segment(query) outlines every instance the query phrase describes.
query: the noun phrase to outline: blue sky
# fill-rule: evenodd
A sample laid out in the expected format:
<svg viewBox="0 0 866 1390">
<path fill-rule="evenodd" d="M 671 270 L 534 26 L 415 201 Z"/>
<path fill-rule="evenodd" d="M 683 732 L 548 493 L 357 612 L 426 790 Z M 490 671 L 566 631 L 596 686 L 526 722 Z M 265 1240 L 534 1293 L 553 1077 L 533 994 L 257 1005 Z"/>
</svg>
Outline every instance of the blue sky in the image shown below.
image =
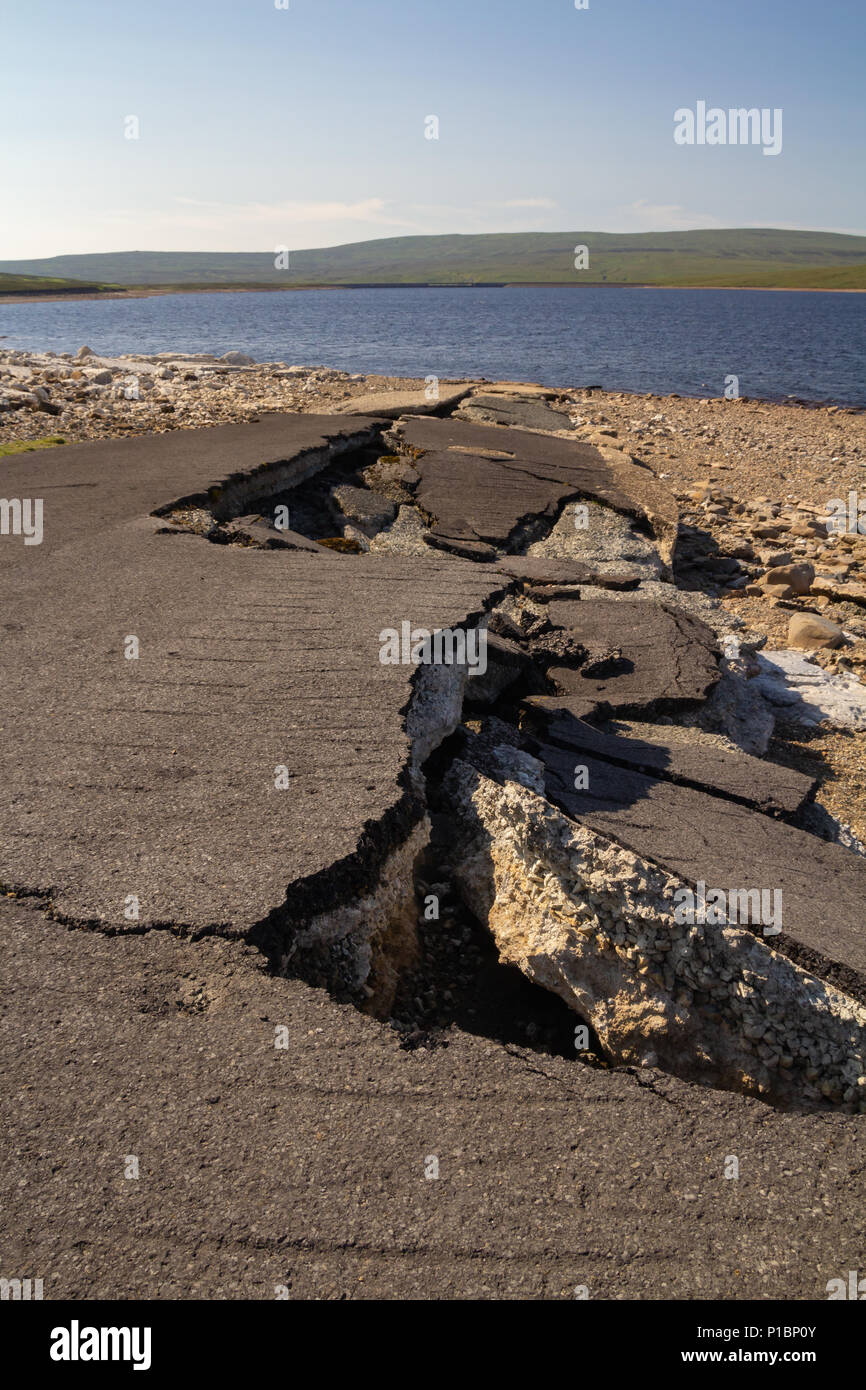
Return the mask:
<svg viewBox="0 0 866 1390">
<path fill-rule="evenodd" d="M 411 233 L 548 230 L 638 231 L 721 226 L 780 226 L 866 232 L 866 119 L 862 97 L 866 31 L 865 0 L 592 0 L 584 11 L 569 0 L 293 0 L 285 10 L 269 0 L 29 0 L 23 5 L 2 0 L 0 103 L 0 258 L 128 249 L 268 250 L 283 244 L 293 249 Z M 711 106 L 783 108 L 783 153 L 772 159 L 753 146 L 677 146 L 673 139 L 673 112 L 702 100 Z M 425 117 L 439 118 L 439 140 L 425 140 Z M 140 121 L 138 140 L 123 137 L 128 115 Z"/>
</svg>

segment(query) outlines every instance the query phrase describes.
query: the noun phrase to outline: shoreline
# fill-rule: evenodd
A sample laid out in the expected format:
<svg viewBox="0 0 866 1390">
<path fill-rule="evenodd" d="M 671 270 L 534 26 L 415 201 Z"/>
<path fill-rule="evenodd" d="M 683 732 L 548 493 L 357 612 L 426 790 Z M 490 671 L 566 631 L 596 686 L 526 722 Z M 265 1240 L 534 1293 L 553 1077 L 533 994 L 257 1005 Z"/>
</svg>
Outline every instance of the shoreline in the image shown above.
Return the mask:
<svg viewBox="0 0 866 1390">
<path fill-rule="evenodd" d="M 158 369 L 169 365 L 202 373 L 211 378 L 241 371 L 259 376 L 269 383 L 289 377 L 316 374 L 334 380 L 371 383 L 364 391 L 424 388 L 424 381 L 419 378 L 372 372 L 353 373 L 330 366 L 304 367 L 287 366 L 286 362 L 258 362 L 242 353 L 245 360 L 243 367 L 212 354 L 166 350 L 152 353 L 129 353 L 101 354 L 87 348 L 87 360 L 53 350 L 5 347 L 6 336 L 0 333 L 0 439 L 9 416 L 3 412 L 4 375 L 8 386 L 18 384 L 9 380 L 10 375 L 20 375 L 22 387 L 32 372 L 36 378 L 47 372 L 47 380 L 58 379 L 79 369 L 107 369 L 115 376 L 143 371 L 147 378 Z M 764 396 L 743 394 L 731 400 L 722 395 L 711 396 L 683 391 L 640 391 L 592 382 L 565 386 L 552 381 L 525 383 L 560 396 L 579 394 L 621 398 L 635 401 L 682 402 L 703 405 L 757 405 L 810 412 L 831 411 L 852 415 L 866 415 L 866 406 L 842 399 L 814 399 L 798 396 Z M 439 378 L 442 383 L 470 379 L 480 384 L 494 382 L 492 378 L 464 373 L 450 378 Z M 297 410 L 295 403 L 273 407 L 278 410 Z"/>
<path fill-rule="evenodd" d="M 508 282 L 486 282 L 475 285 L 453 284 L 387 282 L 371 284 L 249 285 L 211 286 L 207 285 L 136 287 L 117 291 L 43 294 L 27 292 L 0 294 L 0 305 L 9 304 L 150 298 L 189 294 L 284 293 L 315 291 L 419 289 L 435 290 L 502 289 L 524 288 L 529 289 L 680 290 L 687 291 L 702 290 L 812 294 L 865 294 L 866 287 L 834 288 L 802 286 L 698 285 L 610 282 Z"/>
<path fill-rule="evenodd" d="M 244 417 L 244 403 L 253 396 L 256 409 L 309 413 L 313 408 L 307 395 L 324 387 L 326 403 L 381 391 L 424 389 L 423 379 L 373 372 L 352 372 L 329 366 L 291 366 L 283 362 L 258 362 L 240 352 L 219 357 L 206 353 L 165 350 L 153 353 L 100 354 L 86 347 L 83 356 L 46 350 L 6 347 L 0 334 L 0 442 L 16 417 L 13 409 L 3 408 L 4 393 L 30 392 L 34 384 L 47 383 L 47 394 L 62 400 L 59 416 L 70 406 L 74 415 L 98 421 L 101 408 L 112 422 L 125 415 L 129 424 L 142 422 L 142 433 L 157 425 L 161 430 L 177 426 L 165 417 L 184 412 L 198 396 L 199 385 L 224 389 L 232 378 L 241 385 L 235 392 L 223 390 L 211 397 L 214 408 L 229 402 L 230 415 L 217 407 L 212 421 L 199 411 L 195 424 L 219 423 Z M 799 411 L 813 418 L 822 412 L 864 417 L 866 406 L 843 400 L 743 395 L 733 399 L 674 391 L 641 392 L 591 382 L 569 385 L 548 381 L 527 383 L 559 396 L 644 402 L 725 409 L 748 407 Z M 124 396 L 124 383 L 141 376 L 145 390 L 140 399 L 132 400 Z M 493 380 L 483 376 L 469 377 L 465 374 L 440 381 L 471 379 L 482 385 Z M 159 404 L 161 415 L 155 419 L 147 407 Z M 45 413 L 54 414 L 54 404 L 45 404 Z M 86 399 L 95 407 L 87 417 Z M 196 383 L 185 388 L 183 381 Z"/>
</svg>

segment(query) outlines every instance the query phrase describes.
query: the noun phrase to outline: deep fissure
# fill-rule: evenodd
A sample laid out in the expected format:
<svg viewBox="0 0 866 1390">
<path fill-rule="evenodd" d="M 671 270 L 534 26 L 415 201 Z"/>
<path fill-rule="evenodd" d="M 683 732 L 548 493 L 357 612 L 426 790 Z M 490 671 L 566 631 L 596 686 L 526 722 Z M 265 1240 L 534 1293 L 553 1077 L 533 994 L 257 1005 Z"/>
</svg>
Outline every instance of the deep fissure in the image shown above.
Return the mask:
<svg viewBox="0 0 866 1390">
<path fill-rule="evenodd" d="M 660 725 L 698 708 L 708 686 L 699 668 L 691 675 L 674 649 L 675 688 L 608 700 L 608 688 L 635 675 L 635 660 L 619 635 L 617 600 L 669 614 L 671 634 L 686 652 L 700 623 L 665 605 L 679 590 L 658 582 L 666 570 L 650 539 L 654 527 L 598 498 L 588 501 L 600 528 L 587 552 L 571 546 L 571 487 L 536 515 L 520 514 L 494 545 L 480 534 L 432 534 L 438 517 L 418 501 L 424 450 L 412 446 L 398 426 L 371 425 L 349 437 L 159 509 L 160 529 L 192 530 L 217 543 L 361 555 L 379 550 L 485 560 L 503 576 L 499 597 L 484 620 L 491 660 L 482 678 L 447 672 L 444 680 L 461 683 L 444 702 L 459 713 L 412 735 L 419 766 L 409 773 L 403 816 L 371 830 L 364 884 L 323 882 L 314 894 L 294 884 L 292 913 L 280 906 L 249 935 L 277 971 L 300 976 L 392 1023 L 406 1046 L 437 1045 L 454 1025 L 542 1052 L 613 1065 L 659 1066 L 702 1083 L 746 1091 L 781 1105 L 856 1107 L 863 1070 L 860 1006 L 829 984 L 834 965 L 814 952 L 809 968 L 755 940 L 664 937 L 669 926 L 663 881 L 671 872 L 596 829 L 548 781 L 548 705 L 560 699 L 566 718 L 603 719 L 635 713 Z M 600 599 L 608 609 L 602 636 L 588 641 L 580 615 L 553 617 L 554 606 L 578 602 L 588 618 Z M 704 785 L 649 767 L 654 776 L 687 790 Z M 408 734 L 423 682 L 420 674 L 406 720 Z M 761 1019 L 762 988 L 772 1000 L 771 1017 Z M 778 1015 L 783 1000 L 801 1032 Z M 582 1022 L 589 1032 L 584 1048 L 575 1044 Z M 567 868 L 566 842 L 581 871 Z M 525 565 L 499 571 L 509 558 Z M 498 448 L 485 457 L 514 458 Z M 516 922 L 525 939 L 512 940 Z"/>
</svg>

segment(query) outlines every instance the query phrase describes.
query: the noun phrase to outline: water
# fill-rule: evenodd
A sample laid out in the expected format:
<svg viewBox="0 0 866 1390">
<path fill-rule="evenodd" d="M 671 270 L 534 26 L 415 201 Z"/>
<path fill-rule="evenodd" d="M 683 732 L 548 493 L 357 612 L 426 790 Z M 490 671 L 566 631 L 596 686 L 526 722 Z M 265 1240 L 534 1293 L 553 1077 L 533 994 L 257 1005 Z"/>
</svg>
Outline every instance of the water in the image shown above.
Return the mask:
<svg viewBox="0 0 866 1390">
<path fill-rule="evenodd" d="M 777 399 L 788 397 L 866 407 L 866 295 L 731 290 L 518 288 L 406 289 L 190 294 L 133 299 L 0 303 L 0 347 L 74 352 L 85 343 L 102 355 L 180 351 L 216 353 L 238 348 L 261 361 L 324 365 L 349 371 L 397 376 L 481 377 L 540 381 L 555 386 L 599 385 L 609 389 L 702 396 L 724 394 L 726 376 L 737 375 L 740 395 Z"/>
</svg>

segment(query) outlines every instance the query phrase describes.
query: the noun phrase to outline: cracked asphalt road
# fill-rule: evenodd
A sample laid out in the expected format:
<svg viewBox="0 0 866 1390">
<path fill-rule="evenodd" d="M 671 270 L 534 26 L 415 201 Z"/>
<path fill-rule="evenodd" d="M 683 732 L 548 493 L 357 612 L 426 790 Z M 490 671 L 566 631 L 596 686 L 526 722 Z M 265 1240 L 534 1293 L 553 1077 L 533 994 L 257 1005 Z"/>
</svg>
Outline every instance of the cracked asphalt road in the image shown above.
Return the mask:
<svg viewBox="0 0 866 1390">
<path fill-rule="evenodd" d="M 27 902 L 0 900 L 0 1034 L 6 1078 L 0 1103 L 4 1266 L 45 1277 L 45 1298 L 272 1299 L 283 1285 L 293 1298 L 570 1299 L 580 1284 L 596 1299 L 824 1299 L 827 1281 L 862 1263 L 864 1234 L 862 1125 L 849 1115 L 782 1115 L 754 1100 L 691 1086 L 661 1074 L 605 1071 L 454 1031 L 444 1047 L 406 1051 L 392 1029 L 300 982 L 268 975 L 253 948 L 213 937 L 192 943 L 159 931 L 124 938 L 63 928 Z M 739 1179 L 723 1177 L 729 1155 L 739 1158 Z M 125 1177 L 134 1156 L 139 1178 Z M 439 1178 L 424 1176 L 437 1158 Z"/>
<path fill-rule="evenodd" d="M 567 1298 L 584 1285 L 592 1298 L 824 1299 L 827 1281 L 863 1264 L 862 1120 L 840 1114 L 794 1115 L 647 1071 L 601 1070 L 453 1028 L 441 1047 L 404 1049 L 395 1030 L 300 982 L 269 975 L 260 952 L 239 937 L 285 896 L 292 872 L 309 877 L 354 849 L 367 824 L 389 807 L 408 746 L 399 716 L 409 694 L 406 673 L 372 669 L 359 692 L 356 631 L 343 619 L 344 650 L 323 673 L 315 656 L 288 679 L 282 647 L 258 635 L 271 663 L 265 680 L 233 648 L 249 615 L 219 613 L 219 593 L 263 603 L 278 572 L 299 609 L 319 593 L 315 617 L 333 628 L 336 608 L 351 592 L 373 628 L 395 619 L 367 573 L 419 595 L 439 586 L 415 619 L 456 620 L 482 607 L 503 576 L 456 560 L 380 558 L 366 571 L 343 559 L 218 548 L 194 536 L 157 536 L 149 511 L 241 468 L 284 457 L 289 427 L 309 441 L 353 425 L 305 418 L 246 427 L 63 449 L 60 457 L 5 461 L 4 491 L 46 495 L 46 546 L 36 554 L 4 548 L 3 879 L 45 893 L 76 922 L 91 919 L 119 935 L 63 924 L 32 899 L 0 897 L 2 1269 L 45 1279 L 45 1298 L 273 1299 L 281 1288 L 295 1298 Z M 271 744 L 274 700 L 287 718 L 312 682 L 322 709 L 355 697 L 365 710 L 366 748 L 347 791 L 335 723 L 321 723 L 315 770 L 330 797 L 328 814 L 252 822 L 254 750 Z M 152 679 L 107 708 L 131 612 L 157 656 Z M 117 909 L 143 871 L 159 890 L 130 933 Z M 312 722 L 291 725 L 297 758 L 310 760 Z M 219 921 L 227 935 L 178 936 L 171 925 L 207 931 Z M 225 690 L 244 671 L 243 704 Z M 196 708 L 206 735 L 183 732 Z M 190 664 L 177 674 L 177 634 Z M 738 1158 L 739 1178 L 723 1177 L 730 1157 Z M 220 642 L 219 659 L 195 643 Z M 60 527 L 50 497 L 63 495 Z"/>
</svg>

